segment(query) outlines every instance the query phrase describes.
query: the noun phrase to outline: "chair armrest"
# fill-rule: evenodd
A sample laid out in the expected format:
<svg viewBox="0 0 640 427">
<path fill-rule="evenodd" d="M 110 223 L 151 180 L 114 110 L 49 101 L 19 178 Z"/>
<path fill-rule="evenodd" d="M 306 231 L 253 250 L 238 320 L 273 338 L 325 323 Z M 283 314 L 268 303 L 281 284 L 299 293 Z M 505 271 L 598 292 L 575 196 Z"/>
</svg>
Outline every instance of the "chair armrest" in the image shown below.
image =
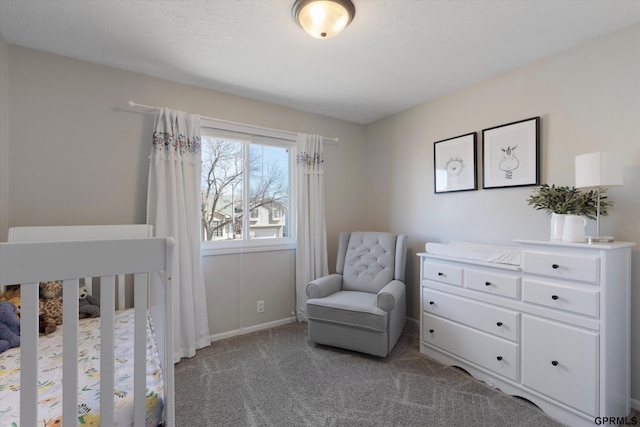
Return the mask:
<svg viewBox="0 0 640 427">
<path fill-rule="evenodd" d="M 401 281 L 397 280 L 393 280 L 380 290 L 377 295 L 377 307 L 387 312 L 389 312 L 395 307 L 396 301 L 400 300 L 405 292 L 405 284 Z"/>
<path fill-rule="evenodd" d="M 341 290 L 342 284 L 342 275 L 336 274 L 331 274 L 314 280 L 307 284 L 306 289 L 306 293 L 309 298 L 320 298 L 325 297 Z"/>
</svg>

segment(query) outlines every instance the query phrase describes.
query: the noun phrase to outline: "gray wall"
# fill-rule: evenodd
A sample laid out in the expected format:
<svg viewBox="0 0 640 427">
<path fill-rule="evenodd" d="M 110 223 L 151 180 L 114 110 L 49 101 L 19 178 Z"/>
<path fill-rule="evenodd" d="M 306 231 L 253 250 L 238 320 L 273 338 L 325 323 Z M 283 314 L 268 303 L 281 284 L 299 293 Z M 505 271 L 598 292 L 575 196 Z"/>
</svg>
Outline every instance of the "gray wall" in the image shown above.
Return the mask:
<svg viewBox="0 0 640 427">
<path fill-rule="evenodd" d="M 603 231 L 623 240 L 640 241 L 640 199 L 637 194 L 640 182 L 640 24 L 604 37 L 366 126 L 358 125 L 233 96 L 5 44 L 0 39 L 0 235 L 3 240 L 8 226 L 145 222 L 149 132 L 153 116 L 128 111 L 127 100 L 152 105 L 163 105 L 208 116 L 269 127 L 339 137 L 340 145 L 326 148 L 327 223 L 331 261 L 335 259 L 337 232 L 364 228 L 408 233 L 410 240 L 407 277 L 409 291 L 408 314 L 417 320 L 419 308 L 416 253 L 422 251 L 426 241 L 447 242 L 456 239 L 509 245 L 514 238 L 547 238 L 549 229 L 549 217 L 525 205 L 532 188 L 497 189 L 438 195 L 433 194 L 433 142 L 474 131 L 538 115 L 542 117 L 542 182 L 573 186 L 573 159 L 576 154 L 600 150 L 625 151 L 625 185 L 608 192 L 615 203 L 610 216 L 603 219 Z M 293 251 L 207 257 L 204 262 L 211 334 L 219 334 L 290 317 L 293 306 Z M 640 314 L 632 313 L 632 397 L 640 398 Z M 633 251 L 633 307 L 640 306 L 640 251 Z M 265 314 L 255 314 L 256 300 L 265 300 Z"/>
<path fill-rule="evenodd" d="M 0 108 L 8 98 L 8 127 L 3 125 L 0 132 L 0 150 L 10 150 L 10 163 L 0 156 L 0 183 L 10 182 L 6 192 L 0 184 L 0 216 L 9 226 L 144 223 L 146 219 L 146 200 L 151 134 L 153 115 L 136 112 L 126 105 L 129 100 L 148 105 L 164 106 L 222 119 L 279 129 L 312 133 L 339 138 L 339 145 L 327 145 L 325 150 L 327 223 L 331 258 L 335 258 L 338 231 L 358 228 L 362 223 L 365 202 L 364 179 L 364 126 L 216 92 L 15 46 L 7 46 L 3 41 L 0 45 Z M 209 312 L 210 333 L 214 335 L 289 318 L 294 308 L 294 252 L 282 251 L 204 257 L 204 266 Z M 265 300 L 265 312 L 257 315 L 256 300 Z M 0 235 L 6 241 L 6 224 Z M 2 83 L 8 73 L 8 84 Z"/>
<path fill-rule="evenodd" d="M 601 219 L 601 235 L 613 234 L 618 240 L 640 242 L 640 56 L 640 23 L 625 29 L 513 71 L 495 77 L 458 92 L 424 104 L 367 126 L 367 223 L 369 227 L 407 233 L 409 238 L 407 282 L 409 287 L 408 316 L 419 319 L 419 266 L 415 254 L 424 251 L 425 242 L 447 242 L 458 240 L 512 245 L 514 239 L 549 239 L 549 216 L 528 206 L 526 200 L 534 187 L 495 189 L 434 195 L 433 142 L 478 131 L 478 164 L 481 165 L 482 129 L 541 115 L 541 183 L 574 186 L 574 156 L 595 151 L 621 151 L 625 154 L 624 173 L 625 186 L 607 191 L 614 204 L 609 216 Z M 640 400 L 640 312 L 632 309 L 632 397 Z M 640 247 L 633 250 L 632 307 L 640 307 Z M 592 221 L 587 230 L 594 235 L 594 225 Z M 482 187 L 480 174 L 477 182 Z"/>
</svg>

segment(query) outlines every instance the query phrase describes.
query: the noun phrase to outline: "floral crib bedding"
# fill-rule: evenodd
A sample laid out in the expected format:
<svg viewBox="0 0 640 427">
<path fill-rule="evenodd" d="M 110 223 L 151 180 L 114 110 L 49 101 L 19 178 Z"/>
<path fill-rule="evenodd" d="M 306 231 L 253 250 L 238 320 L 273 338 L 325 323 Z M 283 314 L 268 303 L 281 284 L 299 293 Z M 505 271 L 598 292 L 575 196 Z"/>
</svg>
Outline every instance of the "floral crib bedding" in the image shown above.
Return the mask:
<svg viewBox="0 0 640 427">
<path fill-rule="evenodd" d="M 100 426 L 100 347 L 99 318 L 80 320 L 79 332 L 78 367 L 78 425 Z M 62 421 L 62 326 L 50 336 L 41 336 L 39 344 L 38 420 L 40 426 L 49 426 L 60 425 Z M 134 342 L 133 338 L 134 308 L 116 312 L 114 352 L 115 356 L 115 389 L 114 394 L 116 427 L 133 426 L 133 378 Z M 20 397 L 19 348 L 14 348 L 0 354 L 0 418 L 2 426 L 19 427 Z M 157 426 L 162 423 L 163 413 L 163 381 L 155 338 L 150 319 L 147 315 L 147 352 L 146 426 Z"/>
</svg>

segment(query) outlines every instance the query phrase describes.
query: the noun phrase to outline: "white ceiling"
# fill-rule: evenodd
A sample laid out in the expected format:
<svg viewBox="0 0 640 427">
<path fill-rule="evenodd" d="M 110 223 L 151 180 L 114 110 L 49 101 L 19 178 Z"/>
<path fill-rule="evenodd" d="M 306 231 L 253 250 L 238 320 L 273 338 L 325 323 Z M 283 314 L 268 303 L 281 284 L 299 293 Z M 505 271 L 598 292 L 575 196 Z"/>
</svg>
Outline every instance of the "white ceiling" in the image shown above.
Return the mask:
<svg viewBox="0 0 640 427">
<path fill-rule="evenodd" d="M 292 0 L 99 0 L 0 0 L 0 35 L 9 43 L 269 102 L 305 111 L 365 124 L 578 44 L 640 21 L 640 0 L 485 0 L 463 1 L 427 0 L 352 0 L 356 8 L 355 19 L 343 33 L 332 39 L 318 40 L 307 35 L 291 19 Z"/>
</svg>

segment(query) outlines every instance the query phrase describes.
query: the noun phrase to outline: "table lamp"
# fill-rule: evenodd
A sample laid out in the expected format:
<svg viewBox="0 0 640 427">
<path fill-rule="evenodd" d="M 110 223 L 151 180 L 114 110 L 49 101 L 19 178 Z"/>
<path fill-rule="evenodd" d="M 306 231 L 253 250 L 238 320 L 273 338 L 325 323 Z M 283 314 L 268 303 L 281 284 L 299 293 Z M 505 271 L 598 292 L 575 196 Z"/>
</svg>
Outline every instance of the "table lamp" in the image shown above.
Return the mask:
<svg viewBox="0 0 640 427">
<path fill-rule="evenodd" d="M 614 241 L 613 236 L 600 236 L 600 192 L 603 187 L 623 186 L 623 155 L 619 152 L 595 152 L 579 155 L 575 157 L 575 184 L 576 188 L 595 188 L 597 196 L 596 225 L 596 236 L 587 236 L 587 243 L 609 243 Z"/>
</svg>

